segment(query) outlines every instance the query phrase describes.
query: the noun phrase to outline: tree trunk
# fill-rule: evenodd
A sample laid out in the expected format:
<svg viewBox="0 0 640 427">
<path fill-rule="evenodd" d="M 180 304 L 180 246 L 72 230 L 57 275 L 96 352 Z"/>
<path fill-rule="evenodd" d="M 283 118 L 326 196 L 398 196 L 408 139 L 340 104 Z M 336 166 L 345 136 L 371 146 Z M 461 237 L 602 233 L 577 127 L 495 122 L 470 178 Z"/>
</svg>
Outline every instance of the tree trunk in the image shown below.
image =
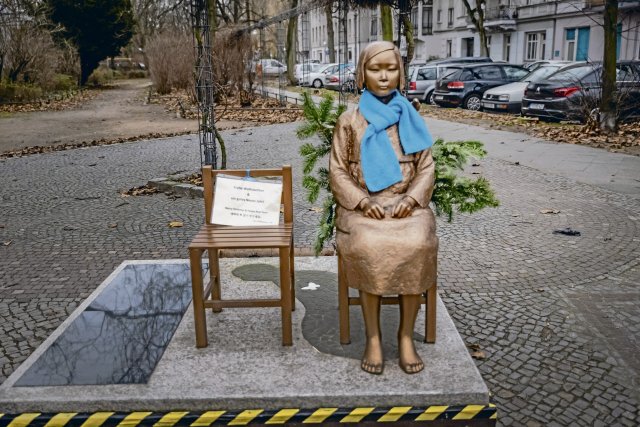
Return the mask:
<svg viewBox="0 0 640 427">
<path fill-rule="evenodd" d="M 600 129 L 607 133 L 612 133 L 617 131 L 617 104 L 616 69 L 617 35 L 618 0 L 606 0 L 605 4 L 603 24 L 604 30 L 604 51 L 602 81 L 602 95 L 600 105 Z"/>
<path fill-rule="evenodd" d="M 329 53 L 329 63 L 336 63 L 335 38 L 333 23 L 333 12 L 332 14 L 333 7 L 333 2 L 330 2 L 325 5 L 325 12 L 327 31 L 327 46 Z"/>
<path fill-rule="evenodd" d="M 404 35 L 406 40 L 406 46 L 407 50 L 406 59 L 406 64 L 408 64 L 412 61 L 414 54 L 415 50 L 415 46 L 414 33 L 413 35 L 414 28 L 409 16 L 405 14 L 403 18 Z"/>
<path fill-rule="evenodd" d="M 393 42 L 393 21 L 392 16 L 391 9 L 390 5 L 386 4 L 381 4 L 380 7 L 381 23 L 383 40 Z"/>
<path fill-rule="evenodd" d="M 478 33 L 480 44 L 480 56 L 489 56 L 487 45 L 487 41 L 486 30 L 484 26 L 484 10 L 482 6 L 486 4 L 486 0 L 476 0 L 476 8 L 471 8 L 468 0 L 463 0 L 463 2 L 467 15 L 473 24 L 475 28 Z"/>
<path fill-rule="evenodd" d="M 296 56 L 297 23 L 297 15 L 289 19 L 287 28 L 286 43 L 285 47 L 287 60 L 287 77 L 291 85 L 295 85 L 296 83 L 294 74 L 295 70 Z M 291 5 L 292 9 L 298 7 L 298 0 L 292 0 Z"/>
</svg>

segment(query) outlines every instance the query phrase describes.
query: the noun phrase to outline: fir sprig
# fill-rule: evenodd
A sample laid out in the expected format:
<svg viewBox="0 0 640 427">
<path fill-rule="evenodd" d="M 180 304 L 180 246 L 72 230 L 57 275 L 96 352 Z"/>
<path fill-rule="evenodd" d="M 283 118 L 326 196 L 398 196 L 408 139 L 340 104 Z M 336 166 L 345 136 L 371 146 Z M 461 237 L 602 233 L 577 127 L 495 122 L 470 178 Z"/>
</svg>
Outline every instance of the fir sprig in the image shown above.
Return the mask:
<svg viewBox="0 0 640 427">
<path fill-rule="evenodd" d="M 482 158 L 487 154 L 480 141 L 461 141 L 445 143 L 442 139 L 437 139 L 432 148 L 432 153 L 435 164 L 435 183 L 432 198 L 435 214 L 439 216 L 446 215 L 449 222 L 453 220 L 454 212 L 474 213 L 486 207 L 496 207 L 500 204 L 486 178 L 472 179 L 458 175 L 471 158 Z M 341 105 L 334 109 L 333 98 L 330 94 L 325 95 L 317 106 L 314 102 L 306 91 L 303 95 L 303 114 L 306 121 L 297 129 L 297 135 L 301 140 L 316 135 L 320 138 L 320 144 L 305 143 L 300 149 L 300 153 L 303 157 L 303 186 L 307 191 L 308 202 L 315 203 L 323 190 L 327 191 L 323 203 L 322 212 L 314 246 L 316 255 L 320 253 L 326 241 L 330 240 L 335 231 L 335 200 L 330 190 L 328 168 L 322 167 L 316 168 L 317 161 L 330 153 L 333 133 L 338 118 L 347 108 Z"/>
</svg>

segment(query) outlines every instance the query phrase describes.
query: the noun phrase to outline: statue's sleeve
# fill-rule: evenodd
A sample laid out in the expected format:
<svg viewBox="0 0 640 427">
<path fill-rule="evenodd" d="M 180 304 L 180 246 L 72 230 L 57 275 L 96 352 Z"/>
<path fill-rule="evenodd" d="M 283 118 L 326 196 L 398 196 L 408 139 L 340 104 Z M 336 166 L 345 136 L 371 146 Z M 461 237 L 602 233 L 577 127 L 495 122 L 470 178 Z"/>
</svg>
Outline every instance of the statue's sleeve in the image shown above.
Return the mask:
<svg viewBox="0 0 640 427">
<path fill-rule="evenodd" d="M 427 207 L 431 199 L 434 187 L 435 179 L 435 166 L 430 148 L 417 154 L 416 165 L 416 173 L 409 186 L 405 194 L 411 197 L 423 208 Z"/>
<path fill-rule="evenodd" d="M 350 127 L 349 113 L 343 113 L 339 118 L 334 129 L 330 160 L 329 168 L 330 174 L 330 186 L 333 194 L 339 205 L 349 210 L 354 210 L 364 198 L 368 197 L 368 193 L 360 187 L 352 177 L 349 170 L 349 146 L 350 138 L 353 138 L 353 133 Z"/>
</svg>

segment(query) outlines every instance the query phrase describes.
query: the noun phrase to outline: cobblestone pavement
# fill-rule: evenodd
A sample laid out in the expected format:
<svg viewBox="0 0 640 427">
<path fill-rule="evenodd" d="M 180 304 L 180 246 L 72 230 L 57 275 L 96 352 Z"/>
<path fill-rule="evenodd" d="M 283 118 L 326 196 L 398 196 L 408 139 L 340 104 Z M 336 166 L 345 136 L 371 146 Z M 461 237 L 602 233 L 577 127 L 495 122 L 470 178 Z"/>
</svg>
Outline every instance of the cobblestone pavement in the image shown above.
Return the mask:
<svg viewBox="0 0 640 427">
<path fill-rule="evenodd" d="M 472 169 L 490 179 L 503 205 L 470 216 L 461 214 L 451 223 L 440 221 L 440 293 L 466 343 L 479 345 L 487 357 L 476 362 L 492 393 L 503 425 L 640 425 L 640 349 L 640 196 L 617 193 L 490 157 Z M 130 259 L 186 258 L 186 246 L 203 219 L 202 199 L 174 198 L 163 194 L 122 198 L 119 191 L 174 172 L 196 170 L 199 160 L 196 136 L 190 136 L 60 152 L 0 161 L 0 382 L 6 378 L 122 260 Z M 311 246 L 318 214 L 305 202 L 300 188 L 301 168 L 294 131 L 296 123 L 226 132 L 230 167 L 266 167 L 290 162 L 294 166 L 297 246 Z M 581 236 L 556 235 L 552 231 L 568 227 L 581 232 Z M 184 221 L 183 228 L 168 228 L 169 221 Z M 558 214 L 541 214 L 540 209 L 558 209 Z"/>
</svg>

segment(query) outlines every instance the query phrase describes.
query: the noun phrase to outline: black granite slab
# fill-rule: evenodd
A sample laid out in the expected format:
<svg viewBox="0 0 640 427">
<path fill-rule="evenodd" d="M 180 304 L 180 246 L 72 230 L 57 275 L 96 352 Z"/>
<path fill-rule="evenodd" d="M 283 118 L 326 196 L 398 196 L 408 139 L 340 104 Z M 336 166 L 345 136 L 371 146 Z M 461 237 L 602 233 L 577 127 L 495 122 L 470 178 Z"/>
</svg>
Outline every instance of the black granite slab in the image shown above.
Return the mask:
<svg viewBox="0 0 640 427">
<path fill-rule="evenodd" d="M 170 341 L 191 300 L 190 272 L 188 263 L 170 264 L 131 264 L 124 267 L 91 303 L 20 378 L 15 385 L 20 386 L 85 385 L 146 383 Z"/>
</svg>

